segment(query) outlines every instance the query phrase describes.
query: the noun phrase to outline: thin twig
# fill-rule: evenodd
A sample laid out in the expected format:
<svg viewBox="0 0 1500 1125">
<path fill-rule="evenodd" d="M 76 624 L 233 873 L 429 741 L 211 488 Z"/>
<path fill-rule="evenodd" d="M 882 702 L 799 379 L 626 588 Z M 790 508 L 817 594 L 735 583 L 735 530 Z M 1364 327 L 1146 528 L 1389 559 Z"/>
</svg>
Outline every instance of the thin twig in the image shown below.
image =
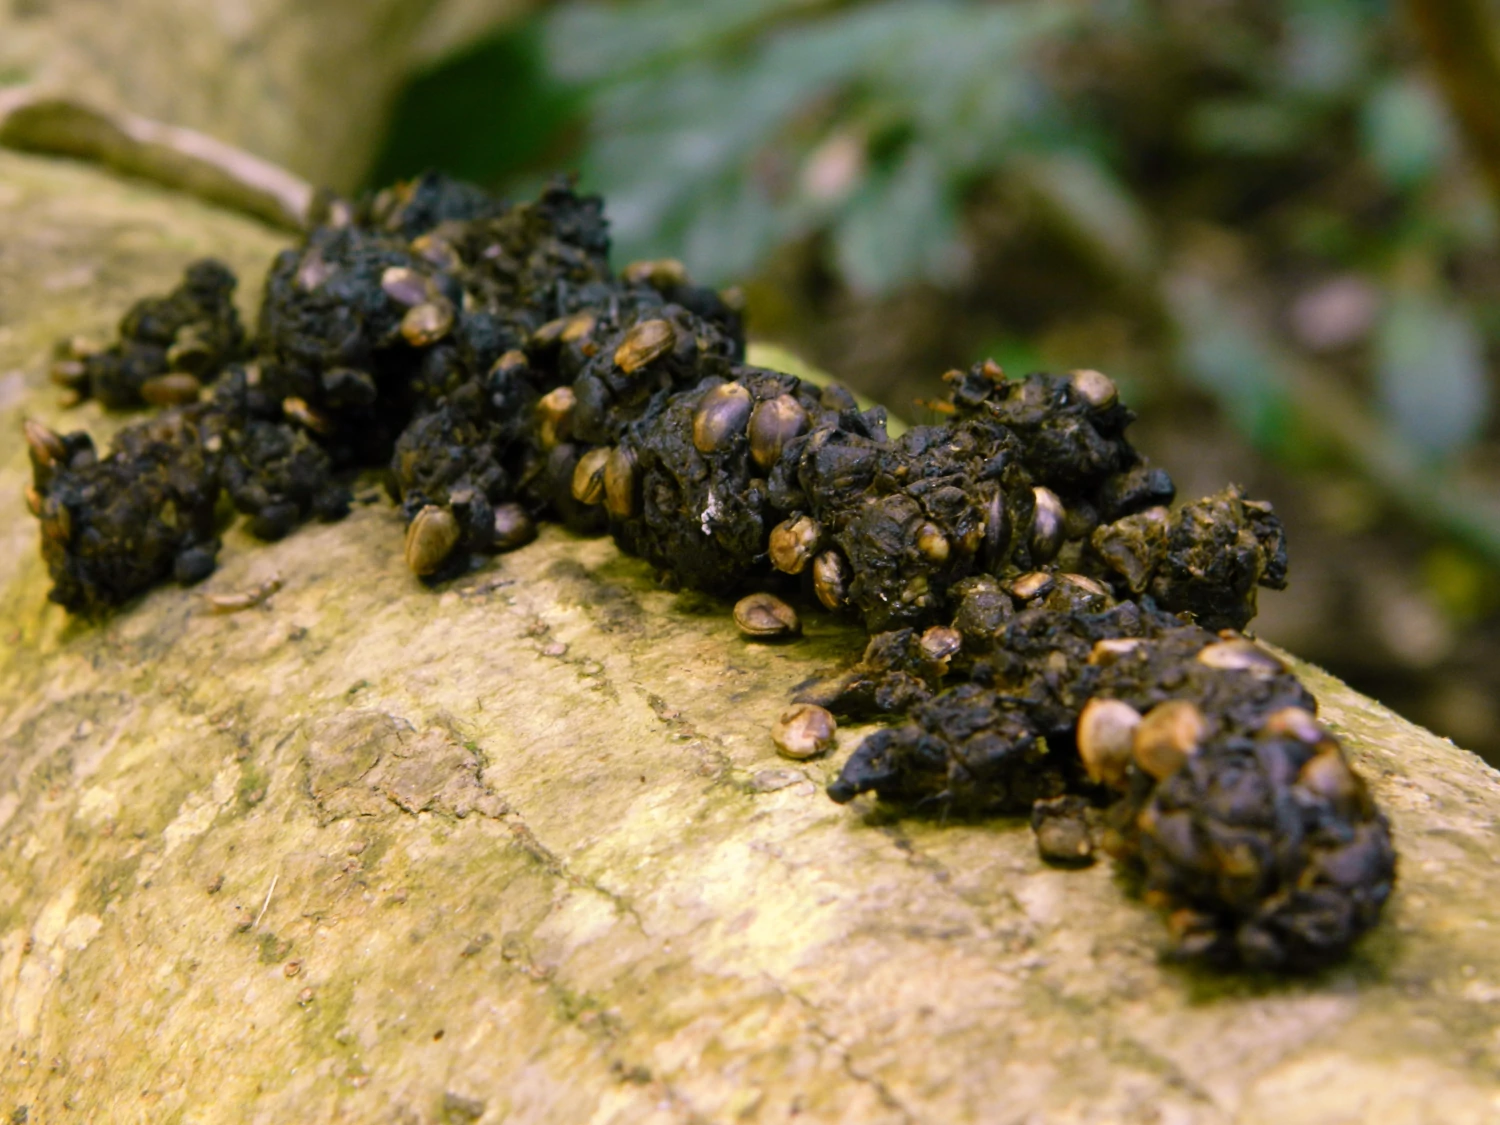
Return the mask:
<svg viewBox="0 0 1500 1125">
<path fill-rule="evenodd" d="M 0 147 L 81 158 L 257 216 L 286 229 L 299 230 L 306 225 L 314 195 L 311 185 L 286 169 L 202 133 L 25 86 L 0 91 Z"/>
<path fill-rule="evenodd" d="M 261 910 L 257 916 L 251 928 L 253 929 L 257 928 L 268 909 L 275 888 L 279 879 L 279 871 L 274 874 Z"/>
<path fill-rule="evenodd" d="M 273 594 L 282 588 L 283 583 L 280 577 L 276 575 L 249 590 L 231 594 L 207 594 L 203 595 L 211 613 L 224 614 L 236 612 L 254 607 L 263 603 Z"/>
</svg>

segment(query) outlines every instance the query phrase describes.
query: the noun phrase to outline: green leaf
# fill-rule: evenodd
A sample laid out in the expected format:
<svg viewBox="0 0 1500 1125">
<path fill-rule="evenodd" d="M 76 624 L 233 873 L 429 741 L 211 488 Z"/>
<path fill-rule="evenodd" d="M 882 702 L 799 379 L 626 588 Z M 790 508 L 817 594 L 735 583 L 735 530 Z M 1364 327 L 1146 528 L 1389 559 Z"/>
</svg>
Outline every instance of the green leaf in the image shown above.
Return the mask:
<svg viewBox="0 0 1500 1125">
<path fill-rule="evenodd" d="M 887 292 L 911 278 L 923 278 L 940 283 L 953 271 L 957 250 L 955 239 L 956 220 L 937 161 L 930 152 L 915 145 L 897 167 L 887 173 L 874 175 L 852 201 L 834 230 L 835 257 L 840 270 L 855 289 L 871 293 Z"/>
<path fill-rule="evenodd" d="M 1276 358 L 1250 324 L 1244 322 L 1207 283 L 1191 277 L 1181 277 L 1168 286 L 1168 299 L 1180 330 L 1179 361 L 1189 376 L 1219 401 L 1230 421 L 1255 444 L 1273 452 L 1281 448 L 1289 431 L 1291 406 Z"/>
<path fill-rule="evenodd" d="M 774 82 L 771 75 L 756 73 L 722 76 L 700 66 L 675 74 L 668 81 L 625 84 L 600 97 L 598 136 L 584 164 L 584 183 L 610 199 L 613 230 L 622 247 L 656 242 L 655 253 L 663 250 L 670 231 L 690 228 L 699 209 L 721 207 L 733 192 L 763 194 L 752 169 L 757 155 L 768 147 L 784 121 L 811 93 L 795 84 Z M 754 252 L 763 253 L 767 244 L 758 242 Z"/>
<path fill-rule="evenodd" d="M 1085 19 L 1084 7 L 1031 2 L 994 5 L 948 0 L 884 0 L 795 19 L 813 6 L 788 0 L 759 0 L 741 7 L 715 0 L 699 6 L 682 0 L 651 0 L 631 5 L 568 4 L 548 18 L 548 41 L 556 71 L 595 84 L 583 182 L 611 198 L 613 228 L 622 251 L 650 246 L 653 253 L 699 246 L 709 257 L 694 268 L 715 277 L 732 262 L 749 269 L 777 240 L 832 226 L 836 254 L 858 288 L 881 292 L 911 279 L 951 278 L 956 257 L 953 202 L 973 178 L 1016 154 L 1058 114 L 1034 66 L 1039 44 Z M 798 171 L 820 143 L 840 129 L 870 144 L 872 175 L 840 199 L 811 198 L 801 189 Z"/>
<path fill-rule="evenodd" d="M 555 74 L 565 81 L 586 84 L 619 77 L 653 66 L 663 66 L 678 58 L 707 56 L 779 16 L 819 6 L 818 0 L 640 0 L 630 4 L 570 3 L 560 5 L 547 17 L 547 46 Z"/>
<path fill-rule="evenodd" d="M 1399 189 L 1410 189 L 1431 177 L 1451 154 L 1454 147 L 1451 127 L 1439 97 L 1419 78 L 1404 76 L 1391 79 L 1378 88 L 1365 104 L 1362 122 L 1364 149 L 1371 162 L 1387 182 Z"/>
<path fill-rule="evenodd" d="M 1355 88 L 1364 76 L 1366 65 L 1380 25 L 1372 19 L 1368 4 L 1360 0 L 1285 0 L 1286 15 L 1279 64 L 1273 72 L 1279 86 L 1293 93 L 1322 98 L 1335 98 Z"/>
<path fill-rule="evenodd" d="M 547 163 L 548 149 L 584 108 L 576 94 L 563 88 L 548 74 L 536 23 L 527 21 L 447 58 L 442 65 L 411 80 L 393 106 L 385 143 L 366 177 L 371 189 L 433 168 L 480 183 L 514 183 Z"/>
<path fill-rule="evenodd" d="M 693 264 L 693 272 L 701 281 L 711 284 L 725 284 L 747 275 L 758 260 L 774 246 L 778 235 L 777 214 L 771 203 L 752 181 L 732 180 L 721 185 L 719 192 L 705 197 L 693 213 L 679 242 L 673 248 L 679 258 Z"/>
<path fill-rule="evenodd" d="M 1028 156 L 1018 163 L 1017 174 L 1026 181 L 1061 227 L 1081 249 L 1114 273 L 1142 279 L 1155 264 L 1155 240 L 1144 209 L 1098 156 L 1082 148 Z"/>
</svg>

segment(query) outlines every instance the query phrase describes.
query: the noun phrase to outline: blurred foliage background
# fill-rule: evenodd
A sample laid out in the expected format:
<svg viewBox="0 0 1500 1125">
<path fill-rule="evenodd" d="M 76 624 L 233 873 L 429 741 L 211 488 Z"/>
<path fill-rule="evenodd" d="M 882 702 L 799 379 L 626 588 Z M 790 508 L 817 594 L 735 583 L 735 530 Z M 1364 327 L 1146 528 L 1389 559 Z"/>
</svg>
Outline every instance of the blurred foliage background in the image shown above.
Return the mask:
<svg viewBox="0 0 1500 1125">
<path fill-rule="evenodd" d="M 1274 501 L 1290 525 L 1292 589 L 1265 598 L 1258 629 L 1429 726 L 1500 761 L 1500 444 L 1495 407 L 1500 324 L 1500 4 L 1489 0 L 1111 0 L 582 0 L 538 6 L 519 24 L 420 75 L 403 93 L 371 185 L 436 167 L 521 195 L 557 168 L 573 168 L 608 200 L 619 260 L 678 256 L 699 279 L 745 289 L 753 337 L 785 345 L 908 417 L 920 417 L 942 371 L 991 354 L 1012 371 L 1089 366 L 1110 372 L 1142 415 L 1134 438 L 1193 497 L 1232 479 Z"/>
</svg>

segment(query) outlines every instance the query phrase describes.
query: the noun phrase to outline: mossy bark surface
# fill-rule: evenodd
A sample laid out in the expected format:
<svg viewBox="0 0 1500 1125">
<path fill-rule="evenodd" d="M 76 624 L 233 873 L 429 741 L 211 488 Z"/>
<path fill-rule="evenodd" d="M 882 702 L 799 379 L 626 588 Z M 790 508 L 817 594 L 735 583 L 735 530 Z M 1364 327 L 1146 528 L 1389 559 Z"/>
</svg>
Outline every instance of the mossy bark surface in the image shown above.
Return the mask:
<svg viewBox="0 0 1500 1125">
<path fill-rule="evenodd" d="M 861 732 L 846 729 L 829 759 L 795 764 L 778 758 L 765 731 L 795 683 L 858 652 L 858 632 L 813 612 L 795 645 L 743 643 L 723 602 L 661 590 L 645 564 L 557 531 L 461 580 L 428 591 L 402 567 L 400 519 L 383 496 L 269 547 L 230 530 L 218 572 L 199 589 L 160 588 L 100 625 L 73 621 L 45 601 L 47 580 L 20 494 L 27 473 L 19 417 L 106 434 L 120 419 L 58 408 L 44 375 L 50 341 L 66 332 L 104 332 L 133 297 L 168 286 L 193 255 L 220 254 L 253 286 L 281 237 L 252 223 L 71 165 L 0 153 L 0 1038 L 0 1112 L 27 1106 L 31 1121 L 936 1122 L 1477 1123 L 1500 1117 L 1500 777 L 1472 755 L 1415 727 L 1309 666 L 1298 666 L 1395 823 L 1401 878 L 1385 920 L 1345 965 L 1305 980 L 1219 975 L 1163 964 L 1158 916 L 1127 895 L 1107 863 L 1078 873 L 1047 869 L 1021 821 L 951 824 L 832 805 L 821 790 Z M 256 609 L 215 615 L 203 594 L 244 592 L 276 574 L 284 587 Z"/>
<path fill-rule="evenodd" d="M 260 0 L 16 0 L 0 4 L 0 87 L 27 85 L 42 94 L 66 97 L 105 112 L 128 112 L 200 131 L 282 165 L 315 182 L 346 190 L 356 187 L 376 153 L 392 103 L 404 83 L 422 67 L 515 21 L 531 7 L 529 0 L 315 0 L 307 3 Z"/>
</svg>

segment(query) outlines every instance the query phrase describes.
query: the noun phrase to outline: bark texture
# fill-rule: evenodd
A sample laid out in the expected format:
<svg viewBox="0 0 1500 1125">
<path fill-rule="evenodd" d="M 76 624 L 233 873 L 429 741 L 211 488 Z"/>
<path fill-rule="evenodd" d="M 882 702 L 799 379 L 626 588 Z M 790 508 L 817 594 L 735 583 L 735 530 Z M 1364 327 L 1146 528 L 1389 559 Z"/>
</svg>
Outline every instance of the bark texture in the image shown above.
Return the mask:
<svg viewBox="0 0 1500 1125">
<path fill-rule="evenodd" d="M 251 280 L 281 241 L 269 228 L 65 163 L 0 153 L 0 1042 L 0 1111 L 37 1121 L 662 1122 L 1476 1123 L 1500 1116 L 1500 775 L 1309 666 L 1298 666 L 1392 817 L 1403 865 L 1387 919 L 1343 966 L 1308 980 L 1209 975 L 1161 964 L 1156 914 L 1127 897 L 1106 863 L 1080 873 L 1047 869 L 1022 822 L 951 825 L 835 806 L 820 791 L 861 732 L 847 729 L 829 760 L 793 764 L 777 758 L 765 731 L 796 682 L 859 651 L 857 633 L 813 613 L 793 646 L 749 646 L 735 635 L 726 604 L 658 589 L 644 564 L 557 531 L 436 593 L 420 587 L 401 564 L 399 517 L 383 499 L 267 548 L 231 531 L 217 573 L 198 591 L 159 589 L 100 626 L 76 623 L 48 603 L 34 525 L 24 512 L 20 416 L 108 432 L 94 406 L 64 414 L 43 379 L 50 341 L 68 331 L 104 332 L 132 297 L 168 286 L 191 256 L 216 252 Z M 257 609 L 216 616 L 200 594 L 246 591 L 276 573 L 285 586 Z"/>
<path fill-rule="evenodd" d="M 390 102 L 413 71 L 513 20 L 530 6 L 529 0 L 318 0 L 308 3 L 253 0 L 0 0 L 0 87 L 26 84 L 39 94 L 56 95 L 112 113 L 132 113 L 200 131 L 286 167 L 314 182 L 348 190 L 357 184 L 382 136 Z"/>
</svg>

